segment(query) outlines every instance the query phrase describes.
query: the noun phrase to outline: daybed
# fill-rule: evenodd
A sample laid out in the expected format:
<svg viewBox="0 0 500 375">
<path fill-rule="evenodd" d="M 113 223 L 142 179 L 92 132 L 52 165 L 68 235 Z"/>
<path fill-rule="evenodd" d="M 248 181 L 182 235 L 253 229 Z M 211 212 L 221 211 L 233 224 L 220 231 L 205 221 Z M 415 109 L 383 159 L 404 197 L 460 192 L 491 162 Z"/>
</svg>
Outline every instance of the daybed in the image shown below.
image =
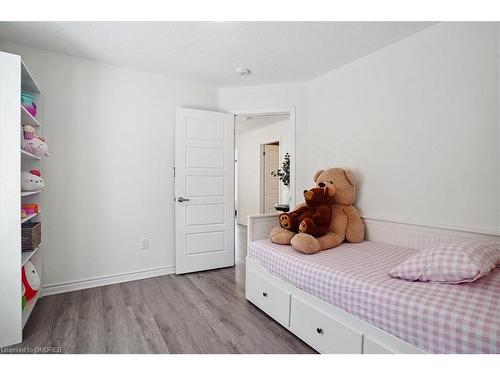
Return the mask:
<svg viewBox="0 0 500 375">
<path fill-rule="evenodd" d="M 472 283 L 455 285 L 405 281 L 391 278 L 386 274 L 391 268 L 415 252 L 427 246 L 460 238 L 499 238 L 495 236 L 365 219 L 368 240 L 358 244 L 345 243 L 336 248 L 313 254 L 303 254 L 286 245 L 276 245 L 267 239 L 270 229 L 276 225 L 277 214 L 249 216 L 246 274 L 246 298 L 319 352 L 326 353 L 500 353 L 500 269 L 495 269 L 487 276 Z"/>
</svg>

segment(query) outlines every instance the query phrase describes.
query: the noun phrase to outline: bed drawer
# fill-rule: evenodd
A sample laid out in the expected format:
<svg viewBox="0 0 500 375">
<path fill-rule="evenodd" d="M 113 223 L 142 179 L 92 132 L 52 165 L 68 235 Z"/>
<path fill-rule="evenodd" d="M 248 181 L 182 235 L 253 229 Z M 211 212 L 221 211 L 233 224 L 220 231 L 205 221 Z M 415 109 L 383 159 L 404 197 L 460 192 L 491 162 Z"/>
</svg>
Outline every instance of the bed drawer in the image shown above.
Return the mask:
<svg viewBox="0 0 500 375">
<path fill-rule="evenodd" d="M 321 353 L 345 353 L 362 354 L 362 334 L 354 331 L 333 319 L 333 318 L 319 311 L 300 299 L 292 296 L 291 302 L 290 325 L 290 329 L 299 337 Z"/>
<path fill-rule="evenodd" d="M 375 341 L 370 339 L 369 338 L 365 336 L 364 340 L 363 349 L 363 353 L 366 354 L 393 354 L 393 352 L 388 349 Z"/>
<path fill-rule="evenodd" d="M 287 328 L 289 326 L 290 306 L 290 293 L 282 289 L 278 286 L 270 279 L 261 277 L 254 273 L 252 272 L 247 274 L 246 285 L 246 298 Z"/>
</svg>

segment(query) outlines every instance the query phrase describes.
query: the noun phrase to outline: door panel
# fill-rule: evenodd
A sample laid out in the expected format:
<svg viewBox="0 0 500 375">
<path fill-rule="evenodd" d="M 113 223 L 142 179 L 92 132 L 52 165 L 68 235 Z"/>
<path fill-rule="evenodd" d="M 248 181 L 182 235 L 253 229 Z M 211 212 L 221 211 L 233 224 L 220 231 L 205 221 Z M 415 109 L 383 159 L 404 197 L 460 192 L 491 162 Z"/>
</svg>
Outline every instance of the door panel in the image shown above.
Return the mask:
<svg viewBox="0 0 500 375">
<path fill-rule="evenodd" d="M 224 251 L 224 231 L 219 232 L 197 233 L 187 235 L 187 254 L 198 254 L 216 252 L 220 251 Z"/>
<path fill-rule="evenodd" d="M 226 126 L 223 122 L 222 124 L 219 119 L 215 119 L 205 118 L 197 117 L 199 118 L 186 118 L 185 125 L 185 129 L 186 139 L 193 140 L 216 140 L 223 141 L 226 133 Z M 193 110 L 188 109 L 189 112 Z M 216 112 L 210 112 L 212 113 L 218 113 Z M 221 115 L 227 115 L 226 113 Z M 210 111 L 203 111 L 204 112 L 208 112 Z M 202 111 L 198 111 L 201 113 Z"/>
<path fill-rule="evenodd" d="M 199 175 L 197 176 L 186 176 L 186 195 L 190 196 L 203 197 L 212 197 L 216 196 L 220 197 L 224 197 L 225 189 L 225 176 L 207 176 Z"/>
<path fill-rule="evenodd" d="M 186 166 L 190 168 L 224 168 L 224 150 L 215 148 L 191 147 L 186 147 Z"/>
<path fill-rule="evenodd" d="M 186 225 L 189 226 L 201 225 L 218 224 L 224 224 L 224 204 L 201 204 L 199 205 L 190 205 L 186 207 L 187 213 L 187 220 Z"/>
<path fill-rule="evenodd" d="M 176 273 L 184 273 L 230 266 L 234 266 L 234 118 L 232 114 L 181 108 L 176 111 L 175 161 L 176 175 L 175 179 Z"/>
</svg>

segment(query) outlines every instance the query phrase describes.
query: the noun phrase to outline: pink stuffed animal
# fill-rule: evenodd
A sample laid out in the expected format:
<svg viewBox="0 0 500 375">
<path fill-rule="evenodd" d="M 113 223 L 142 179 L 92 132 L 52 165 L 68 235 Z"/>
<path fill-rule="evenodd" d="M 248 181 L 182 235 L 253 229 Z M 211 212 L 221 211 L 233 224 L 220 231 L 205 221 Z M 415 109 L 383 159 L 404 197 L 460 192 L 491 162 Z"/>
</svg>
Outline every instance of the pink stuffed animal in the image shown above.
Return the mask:
<svg viewBox="0 0 500 375">
<path fill-rule="evenodd" d="M 48 150 L 48 146 L 45 141 L 45 137 L 37 136 L 33 127 L 26 124 L 23 128 L 23 132 L 22 149 L 38 157 L 43 156 L 50 156 Z"/>
</svg>

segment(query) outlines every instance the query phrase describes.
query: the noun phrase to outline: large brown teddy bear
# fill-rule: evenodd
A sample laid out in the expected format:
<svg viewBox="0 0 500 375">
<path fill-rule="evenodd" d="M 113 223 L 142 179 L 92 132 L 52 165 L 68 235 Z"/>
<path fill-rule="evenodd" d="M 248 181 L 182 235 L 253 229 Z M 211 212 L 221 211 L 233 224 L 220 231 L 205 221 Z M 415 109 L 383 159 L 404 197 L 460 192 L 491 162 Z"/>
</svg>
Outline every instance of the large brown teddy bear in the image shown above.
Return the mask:
<svg viewBox="0 0 500 375">
<path fill-rule="evenodd" d="M 315 188 L 304 191 L 305 205 L 302 205 L 292 212 L 284 213 L 279 216 L 279 223 L 281 227 L 295 233 L 299 232 L 309 234 L 315 237 L 319 237 L 328 233 L 332 214 L 332 199 L 329 194 L 329 187 L 323 188 Z"/>
<path fill-rule="evenodd" d="M 332 211 L 332 218 L 330 224 L 330 230 L 326 235 L 316 238 L 308 234 L 302 233 L 295 233 L 279 226 L 273 229 L 270 234 L 270 239 L 275 243 L 288 245 L 291 244 L 295 249 L 304 253 L 315 253 L 321 250 L 329 249 L 338 246 L 345 240 L 352 243 L 357 243 L 363 241 L 364 237 L 364 224 L 357 210 L 353 205 L 356 195 L 356 190 L 357 186 L 356 181 L 351 171 L 338 168 L 330 168 L 332 169 L 322 170 L 315 173 L 314 180 L 319 188 L 329 188 L 329 193 L 333 200 Z"/>
</svg>

